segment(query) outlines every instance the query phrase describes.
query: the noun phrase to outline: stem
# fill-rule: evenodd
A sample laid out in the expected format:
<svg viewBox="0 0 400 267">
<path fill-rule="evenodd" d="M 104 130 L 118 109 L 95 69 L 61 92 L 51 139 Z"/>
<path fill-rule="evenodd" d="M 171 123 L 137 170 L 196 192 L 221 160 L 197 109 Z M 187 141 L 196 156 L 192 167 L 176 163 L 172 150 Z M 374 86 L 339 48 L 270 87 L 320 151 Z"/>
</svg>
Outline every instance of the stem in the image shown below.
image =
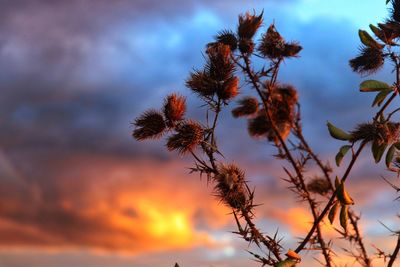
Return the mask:
<svg viewBox="0 0 400 267">
<path fill-rule="evenodd" d="M 271 123 L 271 127 L 278 138 L 279 142 L 284 150 L 288 161 L 290 162 L 294 169 L 300 182 L 301 190 L 310 207 L 314 221 L 318 219 L 317 206 L 315 202 L 312 198 L 306 186 L 303 174 L 290 151 L 285 141 L 280 134 L 275 123 L 272 119 L 267 103 L 268 99 L 266 99 L 262 93 L 258 83 L 258 80 L 251 69 L 250 65 L 250 61 L 249 57 L 242 54 L 242 59 L 243 57 L 245 63 L 244 70 L 258 94 L 262 101 L 268 119 Z M 316 225 L 318 240 L 320 244 L 322 251 L 324 257 L 326 262 L 326 266 L 330 267 L 332 266 L 331 259 L 329 252 L 323 237 L 319 222 Z M 275 63 L 271 80 L 271 84 L 274 85 L 276 81 L 280 64 L 283 61 L 280 59 Z"/>
<path fill-rule="evenodd" d="M 391 254 L 389 262 L 387 266 L 390 267 L 392 267 L 395 261 L 400 250 L 400 232 L 398 235 L 397 243 L 395 248 L 392 254 Z"/>
</svg>

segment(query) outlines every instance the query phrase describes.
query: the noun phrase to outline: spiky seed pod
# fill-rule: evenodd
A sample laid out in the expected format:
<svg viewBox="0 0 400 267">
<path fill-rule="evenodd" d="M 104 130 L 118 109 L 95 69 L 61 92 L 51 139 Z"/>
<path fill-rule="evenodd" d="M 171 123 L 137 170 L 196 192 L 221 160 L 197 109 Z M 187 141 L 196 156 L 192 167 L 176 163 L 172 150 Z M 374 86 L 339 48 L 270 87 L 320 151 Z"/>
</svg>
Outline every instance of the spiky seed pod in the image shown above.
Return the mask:
<svg viewBox="0 0 400 267">
<path fill-rule="evenodd" d="M 250 39 L 240 39 L 239 42 L 239 48 L 240 52 L 244 53 L 245 54 L 252 54 L 254 50 L 255 44 L 254 46 L 254 42 Z"/>
<path fill-rule="evenodd" d="M 284 46 L 283 52 L 282 55 L 284 57 L 296 57 L 298 54 L 302 49 L 302 48 L 298 43 L 294 42 L 290 43 L 286 43 Z"/>
<path fill-rule="evenodd" d="M 237 96 L 238 92 L 239 82 L 239 78 L 235 76 L 231 76 L 233 77 L 228 78 L 219 88 L 217 91 L 217 95 L 220 99 L 225 100 L 229 100 Z"/>
<path fill-rule="evenodd" d="M 238 101 L 239 106 L 232 110 L 232 116 L 236 118 L 246 116 L 250 116 L 254 114 L 258 111 L 259 105 L 258 101 L 256 98 L 247 96 L 249 97 L 245 97 Z"/>
<path fill-rule="evenodd" d="M 258 16 L 254 15 L 256 14 L 251 15 L 251 14 L 247 12 L 247 13 L 243 15 L 243 14 L 239 15 L 238 36 L 242 39 L 252 39 L 255 34 L 261 25 L 263 21 L 263 12 Z"/>
<path fill-rule="evenodd" d="M 188 120 L 179 124 L 175 127 L 176 133 L 172 135 L 168 138 L 166 146 L 169 151 L 177 150 L 180 154 L 184 154 L 194 150 L 203 140 L 203 135 L 204 131 L 200 124 L 192 120 Z"/>
<path fill-rule="evenodd" d="M 391 19 L 397 22 L 400 22 L 400 0 L 391 0 L 391 3 L 392 7 L 390 9 L 390 13 Z"/>
<path fill-rule="evenodd" d="M 363 141 L 368 142 L 374 140 L 377 135 L 377 130 L 376 125 L 375 125 L 371 123 L 362 123 L 358 125 L 357 126 L 355 130 L 350 132 L 350 133 L 352 137 L 349 141 L 351 142 L 355 142 L 363 140 Z"/>
<path fill-rule="evenodd" d="M 232 76 L 235 69 L 235 66 L 230 57 L 231 53 L 229 46 L 221 43 L 216 43 L 213 45 L 208 47 L 207 52 L 208 57 L 208 61 L 205 68 L 207 72 L 211 79 L 218 81 L 223 81 L 227 79 Z"/>
<path fill-rule="evenodd" d="M 261 54 L 262 55 L 267 58 L 274 59 L 283 57 L 285 49 L 285 41 L 283 37 L 277 32 L 275 27 L 274 24 L 271 24 L 268 29 L 266 33 L 263 35 L 259 46 L 258 49 Z"/>
<path fill-rule="evenodd" d="M 213 81 L 209 75 L 203 71 L 195 71 L 190 73 L 190 77 L 188 78 L 186 82 L 186 86 L 199 95 L 203 97 L 208 97 L 214 95 L 216 92 L 217 87 L 215 81 Z"/>
<path fill-rule="evenodd" d="M 222 164 L 218 166 L 218 174 L 214 178 L 216 183 L 215 188 L 216 193 L 219 198 L 226 204 L 235 209 L 238 209 L 246 204 L 247 199 L 244 176 L 244 172 L 234 164 L 228 164 L 226 165 Z"/>
<path fill-rule="evenodd" d="M 217 36 L 215 36 L 216 41 L 223 44 L 227 45 L 230 47 L 231 51 L 235 51 L 236 50 L 238 45 L 238 41 L 235 35 L 232 31 L 228 30 L 224 30 L 220 32 L 219 32 Z"/>
<path fill-rule="evenodd" d="M 399 139 L 400 131 L 400 123 L 386 122 L 384 123 L 365 123 L 359 124 L 355 130 L 351 132 L 352 137 L 350 140 L 351 142 L 362 141 L 360 140 L 367 142 L 371 141 L 375 141 L 379 144 L 389 144 L 395 142 Z"/>
<path fill-rule="evenodd" d="M 280 85 L 276 86 L 274 91 L 273 92 L 273 97 L 277 97 L 281 99 L 282 101 L 286 102 L 288 106 L 293 107 L 298 101 L 298 95 L 297 91 L 293 86 L 288 84 L 283 84 L 285 85 Z"/>
<path fill-rule="evenodd" d="M 362 47 L 360 50 L 360 55 L 353 59 L 348 62 L 353 70 L 353 71 L 357 72 L 361 74 L 371 74 L 377 71 L 383 66 L 384 62 L 384 56 L 382 50 L 380 49 L 368 47 Z"/>
<path fill-rule="evenodd" d="M 388 21 L 385 23 L 378 23 L 379 28 L 382 30 L 384 37 L 383 39 L 388 41 L 388 43 L 393 44 L 392 41 L 392 40 L 400 37 L 400 23 L 395 21 Z"/>
<path fill-rule="evenodd" d="M 163 117 L 161 113 L 155 110 L 148 110 L 142 114 L 137 118 L 133 124 L 136 127 L 133 132 L 132 135 L 135 139 L 139 141 L 147 139 L 155 139 L 160 137 L 164 132 L 166 128 L 166 124 Z"/>
<path fill-rule="evenodd" d="M 166 119 L 167 126 L 172 127 L 176 124 L 175 123 L 183 119 L 184 115 L 186 111 L 186 102 L 185 97 L 175 94 L 171 94 L 165 98 L 164 103 L 163 112 Z"/>
<path fill-rule="evenodd" d="M 271 129 L 271 123 L 268 118 L 266 114 L 264 109 L 261 109 L 257 114 L 257 116 L 253 118 L 248 120 L 248 129 L 249 135 L 256 138 L 265 137 L 267 134 Z"/>
<path fill-rule="evenodd" d="M 331 186 L 329 182 L 325 179 L 318 177 L 314 178 L 307 184 L 307 189 L 311 192 L 322 195 L 326 195 L 329 191 L 331 188 Z"/>
</svg>

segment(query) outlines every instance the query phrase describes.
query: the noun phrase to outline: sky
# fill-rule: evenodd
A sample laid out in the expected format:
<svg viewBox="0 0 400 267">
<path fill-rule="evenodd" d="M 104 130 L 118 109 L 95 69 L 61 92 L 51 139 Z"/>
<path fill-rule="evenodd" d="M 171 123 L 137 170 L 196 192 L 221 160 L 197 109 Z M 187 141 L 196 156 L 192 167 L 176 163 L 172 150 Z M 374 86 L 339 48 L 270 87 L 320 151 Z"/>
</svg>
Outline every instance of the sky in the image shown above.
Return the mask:
<svg viewBox="0 0 400 267">
<path fill-rule="evenodd" d="M 185 86 L 185 80 L 192 69 L 202 67 L 204 47 L 219 30 L 236 28 L 238 14 L 264 10 L 264 30 L 272 21 L 286 39 L 299 41 L 303 47 L 300 58 L 285 61 L 279 77 L 280 81 L 293 84 L 299 91 L 305 135 L 323 160 L 332 162 L 341 143 L 330 138 L 325 125 L 328 120 L 345 129 L 349 129 L 373 116 L 376 110 L 369 108 L 374 96 L 358 93 L 358 85 L 363 78 L 351 71 L 347 61 L 356 55 L 359 47 L 358 28 L 367 29 L 369 24 L 383 21 L 387 13 L 384 0 L 339 0 L 333 1 L 315 0 L 215 1 L 95 0 L 0 0 L 0 267 L 47 267 L 82 266 L 150 267 L 173 266 L 175 262 L 192 267 L 257 266 L 246 251 L 253 248 L 234 234 L 235 226 L 227 208 L 212 196 L 212 188 L 197 176 L 188 172 L 193 160 L 166 151 L 163 140 L 152 142 L 137 142 L 131 138 L 131 121 L 146 109 L 161 107 L 163 97 L 174 91 L 187 96 L 188 114 L 196 118 L 205 116 L 201 104 Z M 287 188 L 281 163 L 273 159 L 274 150 L 263 141 L 250 139 L 247 134 L 245 121 L 231 119 L 229 106 L 222 114 L 223 122 L 218 131 L 221 149 L 229 161 L 235 161 L 243 167 L 250 182 L 256 189 L 256 202 L 265 204 L 257 208 L 257 222 L 265 232 L 274 233 L 278 227 L 286 248 L 293 247 L 309 228 L 311 217 L 306 207 L 296 201 Z M 381 179 L 381 175 L 396 182 L 394 175 L 386 171 L 383 164 L 375 165 L 366 151 L 357 163 L 349 180 L 349 189 L 356 200 L 355 210 L 362 214 L 362 228 L 369 251 L 373 252 L 372 243 L 390 252 L 395 240 L 379 221 L 391 227 L 398 225 L 396 193 Z M 386 68 L 373 78 L 394 82 L 390 70 Z M 305 255 L 307 266 L 320 266 L 311 258 L 315 255 L 311 252 Z M 336 236 L 331 226 L 325 224 L 324 229 L 332 239 Z M 336 168 L 335 173 L 341 174 L 344 169 Z M 309 169 L 309 176 L 315 175 L 315 170 Z"/>
</svg>

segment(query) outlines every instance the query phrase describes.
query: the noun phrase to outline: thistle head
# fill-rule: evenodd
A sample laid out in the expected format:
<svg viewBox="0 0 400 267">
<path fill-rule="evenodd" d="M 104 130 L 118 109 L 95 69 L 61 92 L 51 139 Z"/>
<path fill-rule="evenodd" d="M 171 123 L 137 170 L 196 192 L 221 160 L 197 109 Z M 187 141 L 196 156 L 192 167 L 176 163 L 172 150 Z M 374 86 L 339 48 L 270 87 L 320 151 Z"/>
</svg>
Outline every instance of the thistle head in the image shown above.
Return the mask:
<svg viewBox="0 0 400 267">
<path fill-rule="evenodd" d="M 234 109 L 232 111 L 232 116 L 236 118 L 246 116 L 250 116 L 254 114 L 258 111 L 259 105 L 258 101 L 256 98 L 247 96 L 249 97 L 245 97 L 238 101 L 238 106 Z"/>
<path fill-rule="evenodd" d="M 142 114 L 137 118 L 133 124 L 135 128 L 132 135 L 135 139 L 139 141 L 147 139 L 155 139 L 161 137 L 166 129 L 166 124 L 164 120 L 163 116 L 159 111 L 153 110 L 148 110 Z"/>
<path fill-rule="evenodd" d="M 219 32 L 217 36 L 215 36 L 215 40 L 219 43 L 229 46 L 231 51 L 235 51 L 237 49 L 238 45 L 238 41 L 235 34 L 231 31 L 229 30 L 225 30 L 220 32 Z"/>
<path fill-rule="evenodd" d="M 218 88 L 217 92 L 217 96 L 221 99 L 226 101 L 231 99 L 238 95 L 239 80 L 238 77 L 234 76 L 232 76 L 222 83 L 222 85 Z"/>
<path fill-rule="evenodd" d="M 169 127 L 173 127 L 178 121 L 182 120 L 186 111 L 186 102 L 185 97 L 175 94 L 171 94 L 166 97 L 164 101 L 164 105 L 163 110 L 164 116 L 166 119 L 166 123 Z"/>
<path fill-rule="evenodd" d="M 247 13 L 243 15 L 243 14 L 239 15 L 238 35 L 240 39 L 252 39 L 255 34 L 260 27 L 263 21 L 263 12 L 261 12 L 261 14 L 257 16 L 254 14 L 250 14 L 248 11 Z"/>
<path fill-rule="evenodd" d="M 184 154 L 193 151 L 203 140 L 203 136 L 204 130 L 200 124 L 191 120 L 190 120 L 179 123 L 175 128 L 176 133 L 168 137 L 166 146 L 169 151 L 177 150 L 180 154 Z"/>
<path fill-rule="evenodd" d="M 380 49 L 375 48 L 371 47 L 362 47 L 360 50 L 360 55 L 355 58 L 350 60 L 349 63 L 353 71 L 357 72 L 361 74 L 371 74 L 377 71 L 383 66 L 384 62 L 384 56 L 382 50 Z"/>
<path fill-rule="evenodd" d="M 216 181 L 215 189 L 217 196 L 226 204 L 235 209 L 238 209 L 246 204 L 246 200 L 247 200 L 245 187 L 244 172 L 240 168 L 233 164 L 222 164 L 218 166 L 218 174 L 214 177 L 215 183 Z"/>
</svg>

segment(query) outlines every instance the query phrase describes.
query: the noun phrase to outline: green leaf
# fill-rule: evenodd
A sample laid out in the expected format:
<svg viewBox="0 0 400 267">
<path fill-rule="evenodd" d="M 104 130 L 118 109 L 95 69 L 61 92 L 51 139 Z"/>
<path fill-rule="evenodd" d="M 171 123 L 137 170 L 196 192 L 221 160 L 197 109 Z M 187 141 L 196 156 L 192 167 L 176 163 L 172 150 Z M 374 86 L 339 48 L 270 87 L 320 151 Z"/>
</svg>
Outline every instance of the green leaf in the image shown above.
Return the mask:
<svg viewBox="0 0 400 267">
<path fill-rule="evenodd" d="M 340 140 L 346 141 L 351 139 L 352 138 L 351 134 L 348 133 L 344 131 L 339 128 L 338 128 L 329 122 L 327 122 L 327 126 L 330 134 L 333 138 Z"/>
<path fill-rule="evenodd" d="M 341 147 L 335 158 L 336 164 L 338 166 L 340 166 L 341 162 L 348 151 L 351 147 L 350 145 L 345 145 Z"/>
<path fill-rule="evenodd" d="M 379 91 L 393 89 L 387 83 L 375 80 L 365 80 L 367 81 L 363 81 L 360 85 L 360 91 L 363 92 L 375 92 Z"/>
<path fill-rule="evenodd" d="M 387 154 L 386 152 L 386 156 L 385 160 L 387 168 L 389 168 L 394 156 L 394 154 L 396 150 L 396 146 L 393 144 L 388 150 Z"/>
<path fill-rule="evenodd" d="M 381 49 L 384 47 L 382 44 L 380 44 L 365 31 L 363 30 L 359 30 L 359 36 L 361 41 L 364 45 L 372 48 Z"/>
<path fill-rule="evenodd" d="M 386 89 L 388 90 L 383 90 L 378 93 L 375 98 L 373 102 L 372 107 L 374 107 L 376 105 L 380 106 L 387 96 L 388 94 L 392 92 L 392 89 Z"/>
<path fill-rule="evenodd" d="M 378 142 L 374 141 L 371 148 L 372 152 L 375 162 L 375 163 L 379 163 L 386 149 L 387 145 L 388 144 L 379 144 Z"/>
</svg>

